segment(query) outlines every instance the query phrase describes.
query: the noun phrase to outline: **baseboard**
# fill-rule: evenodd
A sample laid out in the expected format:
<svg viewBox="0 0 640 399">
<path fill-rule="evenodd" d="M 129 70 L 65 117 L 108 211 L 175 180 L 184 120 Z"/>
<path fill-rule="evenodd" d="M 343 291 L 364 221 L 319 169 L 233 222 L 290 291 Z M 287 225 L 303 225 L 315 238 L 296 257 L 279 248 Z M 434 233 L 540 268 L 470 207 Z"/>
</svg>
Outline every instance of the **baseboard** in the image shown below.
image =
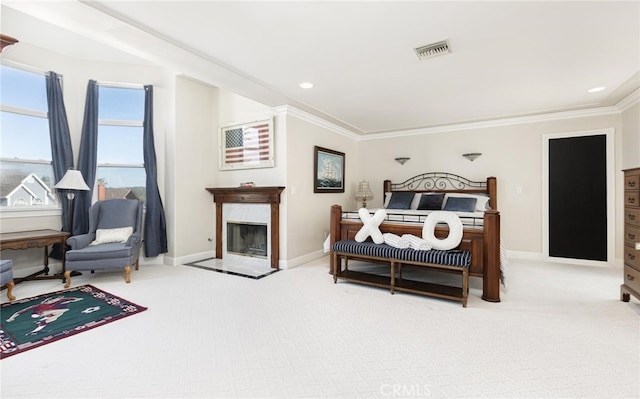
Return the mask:
<svg viewBox="0 0 640 399">
<path fill-rule="evenodd" d="M 210 250 L 212 251 L 207 251 L 180 257 L 174 257 L 164 256 L 164 265 L 175 266 L 193 262 L 205 259 L 215 258 L 216 254 L 215 255 L 215 250 Z"/>
<path fill-rule="evenodd" d="M 522 251 L 518 251 L 506 250 L 508 259 L 528 260 L 535 261 L 586 265 L 593 266 L 607 266 L 622 267 L 623 263 L 622 259 L 616 259 L 612 262 L 601 262 L 572 259 L 553 258 L 545 257 L 542 253 Z M 171 266 L 175 266 L 193 262 L 204 259 L 215 258 L 215 251 L 212 250 L 180 257 L 173 257 L 162 255 L 152 258 L 140 258 L 140 265 L 151 264 L 162 264 Z M 290 269 L 321 258 L 327 255 L 322 249 L 290 260 L 279 260 L 279 269 Z M 27 273 L 32 269 L 31 273 L 37 271 L 37 267 L 19 270 L 22 273 Z M 55 264 L 49 265 L 54 267 L 59 266 Z M 54 271 L 59 268 L 53 268 Z"/>
<path fill-rule="evenodd" d="M 35 266 L 20 267 L 16 267 L 15 262 L 13 268 L 13 273 L 14 279 L 19 278 L 25 277 L 38 272 L 42 271 L 44 267 L 43 265 Z M 59 273 L 62 271 L 62 267 L 61 262 L 53 260 L 52 262 L 50 258 L 48 268 L 49 266 L 49 271 L 48 275 L 51 275 Z"/>
<path fill-rule="evenodd" d="M 622 260 L 617 259 L 613 262 L 600 262 L 566 259 L 550 258 L 546 257 L 541 253 L 532 252 L 507 250 L 507 258 L 512 259 L 532 260 L 534 261 L 564 263 L 581 264 L 600 266 L 609 264 L 611 266 L 622 266 Z M 211 250 L 181 257 L 171 257 L 164 255 L 162 260 L 160 257 L 153 258 L 153 261 L 146 260 L 140 264 L 161 264 L 173 266 L 189 263 L 204 259 L 215 258 L 215 251 Z M 279 261 L 279 269 L 290 269 L 318 259 L 328 255 L 322 250 L 319 250 L 303 255 L 293 259 Z"/>
<path fill-rule="evenodd" d="M 507 250 L 507 257 L 510 259 L 536 260 L 542 261 L 544 260 L 542 254 L 543 253 L 538 253 L 521 251 L 517 251 Z"/>
<path fill-rule="evenodd" d="M 164 260 L 165 256 L 164 254 L 161 254 L 155 257 L 146 257 L 140 256 L 139 259 L 139 264 L 142 265 L 164 264 Z"/>
<path fill-rule="evenodd" d="M 531 260 L 536 261 L 552 263 L 568 264 L 588 266 L 605 267 L 622 267 L 623 263 L 622 259 L 617 258 L 612 261 L 597 261 L 577 259 L 561 258 L 548 257 L 541 253 L 507 250 L 507 257 L 510 259 Z"/>
<path fill-rule="evenodd" d="M 279 269 L 290 269 L 307 263 L 312 261 L 323 257 L 327 255 L 323 250 L 319 250 L 290 260 L 279 260 Z"/>
</svg>

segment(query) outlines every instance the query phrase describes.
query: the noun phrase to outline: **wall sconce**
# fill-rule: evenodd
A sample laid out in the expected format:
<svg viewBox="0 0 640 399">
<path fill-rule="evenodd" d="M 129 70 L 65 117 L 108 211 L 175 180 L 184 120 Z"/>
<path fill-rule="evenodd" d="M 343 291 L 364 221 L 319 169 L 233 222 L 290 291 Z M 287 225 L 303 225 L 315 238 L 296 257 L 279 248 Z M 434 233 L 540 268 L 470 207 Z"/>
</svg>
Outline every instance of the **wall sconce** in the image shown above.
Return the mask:
<svg viewBox="0 0 640 399">
<path fill-rule="evenodd" d="M 410 160 L 410 157 L 398 157 L 394 159 L 400 164 L 403 165 L 409 160 Z"/>
<path fill-rule="evenodd" d="M 466 153 L 462 155 L 464 157 L 470 161 L 473 161 L 482 155 L 482 153 Z"/>
<path fill-rule="evenodd" d="M 362 201 L 362 208 L 366 208 L 366 201 L 373 198 L 372 191 L 371 193 L 369 181 L 368 182 L 364 180 L 359 183 L 358 188 L 356 192 L 356 200 L 361 199 Z"/>
</svg>

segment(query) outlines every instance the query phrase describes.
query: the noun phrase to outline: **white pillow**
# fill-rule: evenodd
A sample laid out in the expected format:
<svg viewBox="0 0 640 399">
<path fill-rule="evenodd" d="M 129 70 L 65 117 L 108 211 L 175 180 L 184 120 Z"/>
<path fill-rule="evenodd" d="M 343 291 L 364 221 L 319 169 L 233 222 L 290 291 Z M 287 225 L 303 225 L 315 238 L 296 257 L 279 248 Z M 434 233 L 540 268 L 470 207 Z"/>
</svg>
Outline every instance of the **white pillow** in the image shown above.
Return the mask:
<svg viewBox="0 0 640 399">
<path fill-rule="evenodd" d="M 383 209 L 378 209 L 372 217 L 366 208 L 359 208 L 359 215 L 363 225 L 353 238 L 358 242 L 364 242 L 370 235 L 374 243 L 379 244 L 384 243 L 384 238 L 378 226 L 383 222 L 387 212 Z"/>
<path fill-rule="evenodd" d="M 383 208 L 387 208 L 391 198 L 392 194 L 391 192 L 385 192 L 385 199 L 383 204 Z"/>
<path fill-rule="evenodd" d="M 443 201 L 442 208 L 443 209 L 445 208 L 447 200 L 450 197 L 474 198 L 477 199 L 475 208 L 476 212 L 483 212 L 486 210 L 490 209 L 489 204 L 489 196 L 480 194 L 451 193 L 447 193 Z"/>
<path fill-rule="evenodd" d="M 434 211 L 429 214 L 425 220 L 422 232 L 422 237 L 433 249 L 440 250 L 450 250 L 456 248 L 461 242 L 463 235 L 463 226 L 461 220 L 455 213 L 446 211 Z M 435 226 L 441 222 L 448 224 L 449 231 L 448 238 L 442 239 L 435 237 Z"/>
<path fill-rule="evenodd" d="M 109 243 L 126 242 L 133 232 L 133 227 L 122 227 L 124 228 L 102 229 L 96 229 L 96 239 L 88 245 L 95 245 Z"/>
</svg>

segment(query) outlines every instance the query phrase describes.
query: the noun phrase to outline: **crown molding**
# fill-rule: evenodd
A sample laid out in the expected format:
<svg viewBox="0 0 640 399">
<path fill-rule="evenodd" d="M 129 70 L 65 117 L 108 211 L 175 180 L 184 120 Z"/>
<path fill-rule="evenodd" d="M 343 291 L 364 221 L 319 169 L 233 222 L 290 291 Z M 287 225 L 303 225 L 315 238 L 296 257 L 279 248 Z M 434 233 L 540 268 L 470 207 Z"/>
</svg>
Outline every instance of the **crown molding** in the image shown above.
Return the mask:
<svg viewBox="0 0 640 399">
<path fill-rule="evenodd" d="M 613 106 L 601 107 L 578 110 L 557 112 L 552 112 L 541 114 L 518 117 L 506 118 L 475 122 L 451 124 L 442 126 L 412 129 L 374 134 L 367 135 L 359 138 L 362 140 L 370 140 L 392 138 L 430 134 L 442 133 L 456 131 L 487 128 L 512 125 L 567 119 L 619 114 L 620 110 Z"/>
<path fill-rule="evenodd" d="M 279 114 L 290 115 L 323 128 L 357 141 L 382 139 L 441 133 L 464 130 L 488 128 L 502 126 L 532 123 L 559 120 L 619 114 L 640 101 L 640 89 L 638 89 L 613 106 L 609 106 L 568 111 L 555 112 L 519 117 L 496 119 L 478 122 L 460 123 L 434 127 L 421 128 L 362 135 L 341 127 L 291 105 L 276 106 L 273 110 Z"/>
<path fill-rule="evenodd" d="M 625 111 L 632 106 L 640 102 L 640 88 L 634 91 L 617 103 L 615 106 L 620 112 L 624 112 Z"/>
<path fill-rule="evenodd" d="M 294 106 L 290 105 L 281 105 L 283 106 L 273 107 L 274 111 L 281 115 L 293 116 L 307 122 L 331 131 L 354 140 L 361 140 L 363 136 L 335 124 Z"/>
</svg>

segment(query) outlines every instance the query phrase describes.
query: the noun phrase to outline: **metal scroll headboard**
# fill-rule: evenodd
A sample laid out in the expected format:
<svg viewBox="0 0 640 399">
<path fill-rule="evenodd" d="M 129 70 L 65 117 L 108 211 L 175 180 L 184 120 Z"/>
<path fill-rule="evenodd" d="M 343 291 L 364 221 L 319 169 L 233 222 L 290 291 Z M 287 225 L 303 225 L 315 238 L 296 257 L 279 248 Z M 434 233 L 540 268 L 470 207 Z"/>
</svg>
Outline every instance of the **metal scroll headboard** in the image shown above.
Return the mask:
<svg viewBox="0 0 640 399">
<path fill-rule="evenodd" d="M 422 190 L 428 191 L 433 190 L 464 190 L 487 191 L 487 181 L 478 182 L 470 180 L 455 174 L 439 172 L 431 172 L 418 175 L 400 183 L 391 183 L 391 190 L 421 191 Z"/>
</svg>

